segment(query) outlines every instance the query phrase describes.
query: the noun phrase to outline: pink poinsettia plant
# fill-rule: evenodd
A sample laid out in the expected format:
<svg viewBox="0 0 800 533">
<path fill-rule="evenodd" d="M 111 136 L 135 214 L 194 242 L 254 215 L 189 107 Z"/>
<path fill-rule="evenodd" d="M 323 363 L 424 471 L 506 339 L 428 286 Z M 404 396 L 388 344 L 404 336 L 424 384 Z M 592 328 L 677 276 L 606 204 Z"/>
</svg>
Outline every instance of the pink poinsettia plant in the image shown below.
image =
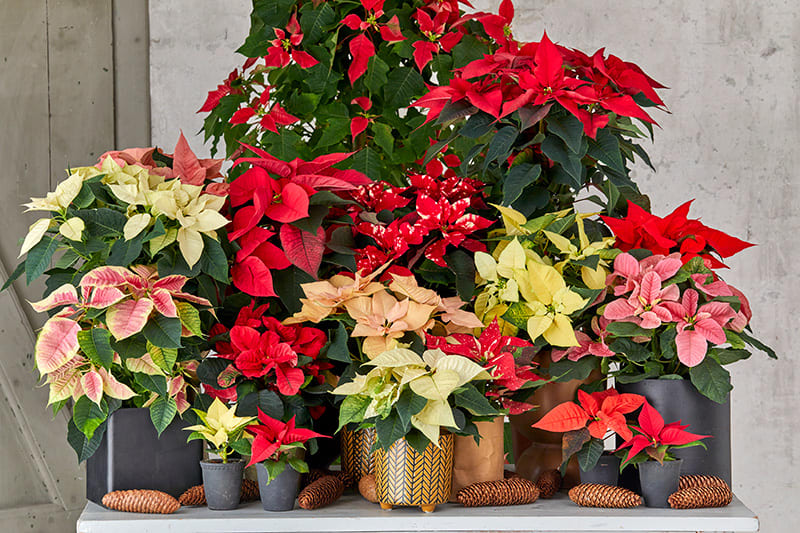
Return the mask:
<svg viewBox="0 0 800 533">
<path fill-rule="evenodd" d="M 305 449 L 309 441 L 316 438 L 329 438 L 328 436 L 306 429 L 295 427 L 295 416 L 287 422 L 282 422 L 267 415 L 259 407 L 258 412 L 258 423 L 247 426 L 244 430 L 253 437 L 250 449 L 250 460 L 247 466 L 258 464 L 263 464 L 267 471 L 270 482 L 283 472 L 287 465 L 300 473 L 307 473 L 309 469 L 307 464 L 297 452 Z"/>
<path fill-rule="evenodd" d="M 31 305 L 39 312 L 56 311 L 44 325 L 37 339 L 35 350 L 36 366 L 50 388 L 49 402 L 57 412 L 70 400 L 74 401 L 72 423 L 91 443 L 96 431 L 122 402 L 150 408 L 153 421 L 160 434 L 177 414 L 187 410 L 197 361 L 178 361 L 179 350 L 190 339 L 198 340 L 203 336 L 199 309 L 212 306 L 208 300 L 182 291 L 188 278 L 176 275 L 160 278 L 153 267 L 134 265 L 130 268 L 107 266 L 95 268 L 82 277 L 78 287 L 67 283 L 51 292 L 46 298 Z"/>
<path fill-rule="evenodd" d="M 688 425 L 682 425 L 680 421 L 666 424 L 662 416 L 649 402 L 645 401 L 638 418 L 638 425 L 632 425 L 633 434 L 626 439 L 618 448 L 618 453 L 623 460 L 621 464 L 621 470 L 630 464 L 636 464 L 651 460 L 661 463 L 676 459 L 671 452 L 678 449 L 696 446 L 704 446 L 702 439 L 710 438 L 712 435 L 700 435 L 687 432 Z"/>
</svg>

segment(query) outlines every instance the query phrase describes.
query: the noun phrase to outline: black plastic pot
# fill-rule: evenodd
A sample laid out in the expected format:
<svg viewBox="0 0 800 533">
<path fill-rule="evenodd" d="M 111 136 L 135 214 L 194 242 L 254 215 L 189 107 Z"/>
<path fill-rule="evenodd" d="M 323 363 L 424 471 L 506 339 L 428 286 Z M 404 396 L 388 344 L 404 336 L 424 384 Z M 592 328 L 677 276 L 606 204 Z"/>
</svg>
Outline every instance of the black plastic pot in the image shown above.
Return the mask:
<svg viewBox="0 0 800 533">
<path fill-rule="evenodd" d="M 587 471 L 580 470 L 580 477 L 581 483 L 591 483 L 615 486 L 618 484 L 619 477 L 620 459 L 614 455 L 604 453 L 599 459 L 595 467 Z"/>
<path fill-rule="evenodd" d="M 204 491 L 208 508 L 212 510 L 230 510 L 235 509 L 239 506 L 240 500 L 244 462 L 237 459 L 227 463 L 219 461 L 201 461 Z"/>
<path fill-rule="evenodd" d="M 203 452 L 202 440 L 186 442 L 187 433 L 182 431 L 183 423 L 178 417 L 164 431 L 159 438 L 150 418 L 149 410 L 145 408 L 124 408 L 114 412 L 108 420 L 106 432 L 96 453 L 87 460 L 86 472 L 87 480 L 87 499 L 99 504 L 106 493 L 116 490 L 139 489 L 151 489 L 163 491 L 177 497 L 189 488 L 202 483 L 200 463 Z"/>
<path fill-rule="evenodd" d="M 682 474 L 705 474 L 719 476 L 731 486 L 731 459 L 730 400 L 720 405 L 700 394 L 689 380 L 670 380 L 648 379 L 638 383 L 628 384 L 618 384 L 616 388 L 621 393 L 633 393 L 645 396 L 651 405 L 662 414 L 666 423 L 678 421 L 689 425 L 688 432 L 713 436 L 702 441 L 708 449 L 698 446 L 676 450 L 673 455 L 683 459 Z"/>
<path fill-rule="evenodd" d="M 299 491 L 300 474 L 291 467 L 287 465 L 281 474 L 270 482 L 266 468 L 263 464 L 257 463 L 256 468 L 262 506 L 265 511 L 289 511 L 293 509 L 296 497 Z"/>
<path fill-rule="evenodd" d="M 638 464 L 638 468 L 641 487 L 641 494 L 647 507 L 669 508 L 668 497 L 679 489 L 679 480 L 681 473 L 682 460 L 678 459 L 673 461 L 665 461 L 663 464 L 656 461 L 648 461 Z"/>
</svg>

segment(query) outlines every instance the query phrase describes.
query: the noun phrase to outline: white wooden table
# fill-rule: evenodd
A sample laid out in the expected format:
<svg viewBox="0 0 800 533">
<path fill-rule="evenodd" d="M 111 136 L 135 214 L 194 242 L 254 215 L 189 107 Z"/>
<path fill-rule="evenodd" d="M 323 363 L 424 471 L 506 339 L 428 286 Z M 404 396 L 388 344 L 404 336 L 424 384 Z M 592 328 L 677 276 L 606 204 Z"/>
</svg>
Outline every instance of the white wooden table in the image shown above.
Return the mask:
<svg viewBox="0 0 800 533">
<path fill-rule="evenodd" d="M 346 495 L 333 505 L 314 511 L 297 510 L 280 513 L 270 513 L 262 510 L 259 502 L 248 503 L 233 511 L 212 511 L 204 507 L 185 507 L 171 515 L 150 515 L 110 511 L 89 502 L 77 522 L 77 533 L 228 533 L 417 532 L 619 532 L 756 532 L 760 526 L 756 515 L 737 499 L 725 508 L 690 510 L 657 509 L 642 507 L 631 509 L 599 509 L 578 507 L 562 493 L 550 500 L 540 500 L 528 506 L 466 508 L 456 505 L 441 505 L 433 514 L 424 514 L 417 508 L 401 508 L 385 511 L 356 495 Z"/>
</svg>

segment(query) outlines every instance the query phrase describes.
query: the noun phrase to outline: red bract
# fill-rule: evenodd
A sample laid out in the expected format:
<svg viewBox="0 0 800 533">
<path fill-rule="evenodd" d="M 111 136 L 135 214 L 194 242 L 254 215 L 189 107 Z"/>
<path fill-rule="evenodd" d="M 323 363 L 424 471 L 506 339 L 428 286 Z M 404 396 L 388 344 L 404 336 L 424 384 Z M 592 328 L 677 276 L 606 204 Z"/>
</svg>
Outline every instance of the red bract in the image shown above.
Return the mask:
<svg viewBox="0 0 800 533">
<path fill-rule="evenodd" d="M 638 419 L 639 426 L 633 428 L 637 433 L 626 440 L 618 449 L 631 448 L 624 462 L 628 462 L 643 451 L 660 462 L 664 459 L 668 446 L 682 446 L 700 441 L 702 439 L 710 437 L 710 435 L 698 435 L 684 431 L 689 425 L 681 425 L 680 421 L 665 425 L 663 418 L 646 400 Z"/>
<path fill-rule="evenodd" d="M 347 15 L 340 23 L 352 30 L 363 32 L 350 40 L 349 49 L 352 57 L 352 61 L 348 70 L 348 76 L 352 86 L 366 71 L 370 58 L 376 54 L 375 47 L 369 33 L 376 30 L 385 42 L 397 42 L 407 39 L 401 34 L 399 20 L 396 15 L 384 23 L 377 22 L 384 14 L 383 8 L 384 0 L 361 0 L 362 7 L 366 10 L 366 17 L 362 18 L 354 13 Z"/>
<path fill-rule="evenodd" d="M 351 123 L 351 132 L 354 142 L 356 137 L 365 130 L 372 120 L 366 113 L 372 108 L 372 103 L 370 99 L 366 97 L 358 97 L 353 99 L 351 103 L 359 106 L 362 110 L 361 114 L 352 118 Z"/>
<path fill-rule="evenodd" d="M 442 267 L 447 267 L 444 257 L 448 246 L 463 247 L 471 251 L 485 251 L 485 246 L 481 242 L 467 237 L 469 235 L 479 230 L 489 227 L 494 221 L 483 218 L 475 214 L 465 213 L 472 200 L 462 199 L 452 203 L 444 197 L 438 201 L 422 193 L 418 198 L 416 215 L 418 219 L 417 224 L 429 231 L 439 230 L 440 235 L 425 251 L 425 257 Z"/>
<path fill-rule="evenodd" d="M 454 334 L 448 337 L 425 336 L 428 349 L 439 349 L 446 353 L 467 357 L 479 363 L 489 370 L 494 379 L 490 383 L 487 396 L 497 398 L 510 414 L 520 414 L 533 408 L 533 405 L 514 401 L 508 397 L 510 392 L 517 391 L 530 382 L 544 379 L 535 373 L 531 365 L 518 365 L 513 352 L 519 348 L 532 347 L 532 344 L 519 338 L 502 335 L 496 318 L 484 329 L 479 338 L 469 334 Z"/>
<path fill-rule="evenodd" d="M 413 43 L 415 62 L 421 72 L 432 59 L 433 54 L 437 54 L 441 50 L 449 53 L 455 45 L 459 43 L 462 37 L 462 33 L 455 31 L 447 32 L 446 25 L 449 17 L 449 13 L 444 11 L 439 12 L 432 20 L 430 15 L 422 9 L 418 9 L 414 15 L 419 24 L 420 29 L 427 40 L 420 40 Z"/>
<path fill-rule="evenodd" d="M 645 397 L 634 394 L 619 394 L 614 388 L 605 391 L 588 394 L 581 390 L 577 391 L 579 404 L 572 402 L 565 402 L 555 407 L 542 417 L 533 427 L 547 431 L 556 432 L 567 432 L 587 428 L 592 438 L 603 439 L 609 431 L 613 431 L 625 439 L 630 439 L 632 434 L 624 415 L 633 412 L 645 402 Z"/>
<path fill-rule="evenodd" d="M 481 12 L 470 16 L 482 24 L 486 33 L 500 45 L 506 44 L 512 37 L 511 26 L 515 14 L 512 0 L 503 0 L 500 5 L 498 14 Z"/>
<path fill-rule="evenodd" d="M 248 466 L 270 460 L 276 460 L 281 456 L 281 446 L 299 442 L 304 443 L 313 438 L 329 438 L 328 436 L 320 434 L 308 429 L 296 428 L 294 415 L 287 423 L 271 418 L 258 408 L 258 419 L 260 424 L 251 425 L 246 427 L 246 431 L 253 435 L 252 452 Z"/>
<path fill-rule="evenodd" d="M 279 103 L 275 103 L 268 109 L 270 94 L 270 89 L 267 85 L 258 99 L 250 106 L 239 109 L 234 113 L 229 121 L 232 124 L 241 124 L 248 123 L 251 119 L 255 118 L 255 122 L 261 127 L 273 132 L 278 133 L 277 125 L 285 126 L 293 124 L 299 121 L 300 119 L 288 113 Z"/>
<path fill-rule="evenodd" d="M 673 252 L 680 252 L 683 264 L 695 257 L 701 257 L 707 268 L 725 268 L 724 264 L 709 253 L 714 251 L 722 258 L 729 257 L 754 244 L 746 242 L 704 225 L 699 220 L 686 218 L 692 201 L 683 204 L 663 218 L 649 213 L 629 200 L 627 217 L 621 219 L 601 217 L 616 236 L 616 247 L 624 251 L 639 248 L 647 249 L 656 254 L 668 255 Z"/>
<path fill-rule="evenodd" d="M 270 42 L 273 45 L 269 48 L 265 57 L 265 65 L 268 67 L 286 67 L 292 59 L 302 68 L 309 68 L 319 63 L 316 59 L 306 52 L 298 49 L 303 40 L 303 35 L 295 12 L 288 23 L 285 31 L 279 28 L 274 29 L 276 39 Z M 287 38 L 287 32 L 290 34 Z"/>
<path fill-rule="evenodd" d="M 209 112 L 215 109 L 223 97 L 227 95 L 235 92 L 230 85 L 239 77 L 238 69 L 234 69 L 229 75 L 227 79 L 214 90 L 208 92 L 207 98 L 202 107 L 196 112 L 198 113 Z"/>
</svg>

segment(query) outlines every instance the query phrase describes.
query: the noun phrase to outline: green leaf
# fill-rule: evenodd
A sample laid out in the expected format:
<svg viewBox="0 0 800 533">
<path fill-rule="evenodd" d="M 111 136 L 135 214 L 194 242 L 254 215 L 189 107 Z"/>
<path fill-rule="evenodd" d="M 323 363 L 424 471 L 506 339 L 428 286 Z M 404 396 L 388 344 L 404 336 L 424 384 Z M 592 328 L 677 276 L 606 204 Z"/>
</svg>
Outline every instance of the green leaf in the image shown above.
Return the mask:
<svg viewBox="0 0 800 533">
<path fill-rule="evenodd" d="M 367 146 L 351 157 L 351 166 L 350 168 L 361 172 L 376 181 L 381 179 L 381 170 L 382 166 L 380 158 L 376 151 L 372 148 Z"/>
<path fill-rule="evenodd" d="M 108 413 L 106 403 L 102 399 L 100 406 L 85 396 L 81 396 L 76 402 L 73 408 L 73 422 L 80 431 L 85 435 L 87 439 L 91 440 L 97 428 L 106 421 Z"/>
<path fill-rule="evenodd" d="M 0 292 L 4 291 L 25 272 L 25 260 L 17 265 L 15 269 L 12 273 L 4 283 L 0 289 Z"/>
<path fill-rule="evenodd" d="M 330 118 L 324 128 L 325 128 L 321 137 L 317 143 L 317 148 L 323 148 L 337 144 L 343 141 L 350 133 L 350 128 L 351 120 L 348 118 Z"/>
<path fill-rule="evenodd" d="M 519 134 L 518 129 L 514 126 L 509 125 L 503 127 L 498 130 L 489 143 L 489 144 L 483 167 L 486 169 L 490 163 L 499 160 L 503 160 L 507 158 Z"/>
<path fill-rule="evenodd" d="M 398 413 L 393 412 L 386 418 L 376 420 L 375 425 L 378 441 L 381 447 L 387 449 L 396 441 L 402 438 L 408 431 Z"/>
<path fill-rule="evenodd" d="M 148 242 L 158 237 L 166 236 L 166 230 L 161 217 L 160 216 L 155 218 L 155 221 L 152 230 L 144 237 L 143 242 Z"/>
<path fill-rule="evenodd" d="M 352 363 L 351 357 L 347 343 L 349 338 L 349 335 L 343 323 L 339 322 L 337 329 L 334 333 L 328 346 L 325 352 L 326 357 L 331 360 L 347 363 Z"/>
<path fill-rule="evenodd" d="M 666 359 L 674 359 L 677 355 L 675 340 L 678 331 L 673 327 L 670 327 L 658 335 L 658 340 L 661 351 L 662 357 Z"/>
<path fill-rule="evenodd" d="M 627 338 L 618 338 L 609 345 L 609 348 L 616 353 L 625 356 L 629 361 L 640 363 L 649 359 L 652 354 L 648 348 Z"/>
<path fill-rule="evenodd" d="M 25 262 L 25 269 L 27 284 L 29 284 L 43 274 L 49 267 L 52 258 L 59 244 L 57 240 L 48 235 L 44 235 L 39 243 L 36 244 L 28 253 Z"/>
<path fill-rule="evenodd" d="M 334 70 L 329 66 L 322 63 L 318 63 L 304 71 L 306 75 L 303 80 L 313 93 L 322 95 L 326 95 L 330 92 L 335 93 L 337 84 L 343 77 L 338 71 Z"/>
<path fill-rule="evenodd" d="M 560 139 L 553 135 L 546 137 L 541 146 L 542 151 L 546 156 L 559 164 L 561 169 L 565 172 L 565 176 L 568 180 L 566 184 L 577 190 L 583 186 L 583 166 L 581 162 L 582 155 L 575 154 L 567 149 L 565 144 Z"/>
<path fill-rule="evenodd" d="M 201 271 L 207 274 L 216 280 L 227 285 L 230 281 L 228 273 L 228 259 L 219 242 L 208 235 L 202 234 L 204 244 L 203 253 L 199 262 Z"/>
<path fill-rule="evenodd" d="M 289 466 L 297 472 L 302 474 L 309 472 L 309 468 L 306 462 L 301 459 L 297 457 L 290 456 L 288 459 Z"/>
<path fill-rule="evenodd" d="M 565 382 L 573 380 L 585 380 L 599 365 L 599 358 L 593 357 L 584 357 L 576 361 L 571 361 L 565 358 L 557 362 L 551 363 L 547 371 L 558 382 Z"/>
<path fill-rule="evenodd" d="M 153 392 L 161 396 L 168 396 L 168 387 L 166 377 L 162 375 L 152 375 L 140 373 L 134 373 L 136 383 L 148 391 Z"/>
<path fill-rule="evenodd" d="M 166 373 L 171 373 L 177 360 L 178 350 L 174 349 L 161 348 L 148 343 L 147 349 L 154 363 Z"/>
<path fill-rule="evenodd" d="M 455 405 L 468 410 L 472 414 L 476 416 L 495 416 L 499 414 L 497 409 L 495 409 L 484 395 L 479 392 L 475 386 L 471 384 L 467 384 L 462 390 L 454 394 Z"/>
<path fill-rule="evenodd" d="M 101 208 L 97 209 L 88 209 L 75 211 L 75 215 L 83 219 L 86 225 L 85 232 L 90 235 L 99 237 L 112 236 L 121 236 L 125 225 L 127 221 L 127 217 L 123 213 L 107 208 Z"/>
<path fill-rule="evenodd" d="M 415 430 L 411 430 L 405 437 L 410 446 L 418 453 L 421 455 L 424 454 L 429 445 L 432 444 L 426 436 L 420 432 Z"/>
<path fill-rule="evenodd" d="M 280 419 L 284 416 L 284 411 L 285 411 L 283 403 L 276 392 L 269 390 L 262 390 L 258 392 L 258 406 L 264 413 L 273 418 Z"/>
<path fill-rule="evenodd" d="M 419 73 L 416 68 L 406 67 L 401 67 L 390 71 L 387 78 L 387 83 L 384 89 L 384 97 L 387 106 L 394 108 L 406 108 L 417 98 L 426 92 L 425 82 Z"/>
<path fill-rule="evenodd" d="M 394 143 L 393 128 L 385 123 L 376 122 L 371 125 L 374 136 L 375 144 L 381 148 L 389 156 L 393 155 Z"/>
<path fill-rule="evenodd" d="M 339 425 L 337 432 L 349 423 L 361 423 L 364 419 L 364 415 L 372 400 L 369 396 L 361 395 L 353 395 L 345 398 L 340 405 L 339 414 Z"/>
<path fill-rule="evenodd" d="M 711 357 L 706 357 L 701 363 L 691 368 L 689 372 L 690 378 L 692 382 L 700 393 L 712 400 L 718 403 L 724 403 L 728 398 L 728 394 L 733 388 L 730 382 L 730 373 L 726 370 L 715 360 Z"/>
<path fill-rule="evenodd" d="M 752 354 L 748 351 L 743 349 L 715 348 L 710 351 L 710 355 L 722 365 L 731 364 L 740 360 L 748 359 Z"/>
<path fill-rule="evenodd" d="M 651 337 L 654 331 L 642 328 L 635 324 L 630 322 L 611 322 L 606 328 L 607 331 L 618 337 L 629 337 L 644 336 Z"/>
<path fill-rule="evenodd" d="M 306 298 L 300 284 L 316 281 L 310 275 L 294 266 L 289 267 L 289 268 L 277 271 L 273 271 L 273 284 L 275 292 L 277 293 L 282 304 L 286 307 L 288 312 L 292 314 L 300 311 L 302 305 L 299 298 Z"/>
<path fill-rule="evenodd" d="M 123 360 L 130 358 L 137 358 L 142 356 L 147 352 L 146 341 L 141 334 L 138 334 L 119 341 L 111 341 L 111 344 L 115 352 L 117 352 Z"/>
<path fill-rule="evenodd" d="M 461 128 L 458 132 L 459 135 L 472 139 L 478 139 L 493 129 L 495 120 L 492 116 L 484 112 L 479 112 L 479 113 L 472 115 Z"/>
<path fill-rule="evenodd" d="M 111 336 L 109 331 L 105 329 L 95 327 L 88 330 L 79 331 L 77 335 L 81 349 L 87 356 L 93 364 L 100 366 L 106 369 L 110 369 L 114 358 L 114 351 L 110 343 Z"/>
<path fill-rule="evenodd" d="M 130 240 L 120 239 L 116 240 L 112 246 L 106 263 L 109 265 L 120 266 L 129 266 L 137 259 L 142 252 L 144 233 L 140 231 L 140 234 Z"/>
<path fill-rule="evenodd" d="M 304 35 L 304 40 L 308 43 L 315 43 L 320 41 L 326 30 L 334 26 L 337 21 L 335 12 L 328 3 L 323 3 L 316 9 L 307 9 L 305 5 L 301 12 L 301 16 L 299 21 Z"/>
<path fill-rule="evenodd" d="M 452 50 L 453 64 L 454 69 L 460 68 L 475 60 L 483 58 L 484 53 L 488 52 L 487 47 L 471 35 L 467 34 Z"/>
<path fill-rule="evenodd" d="M 85 434 L 76 426 L 75 422 L 71 419 L 68 425 L 68 431 L 67 440 L 78 456 L 79 463 L 85 461 L 94 454 L 101 443 L 107 427 L 106 423 L 102 424 L 95 429 L 91 439 L 87 438 Z"/>
<path fill-rule="evenodd" d="M 456 277 L 456 288 L 459 296 L 463 301 L 467 302 L 471 301 L 475 290 L 475 267 L 472 255 L 462 250 L 458 249 L 446 255 L 447 263 Z"/>
<path fill-rule="evenodd" d="M 271 482 L 281 474 L 285 469 L 288 464 L 286 460 L 272 461 L 268 460 L 263 462 L 268 474 L 269 482 Z"/>
<path fill-rule="evenodd" d="M 620 150 L 619 140 L 616 136 L 606 129 L 600 129 L 597 133 L 596 140 L 588 139 L 589 146 L 588 155 L 607 164 L 613 169 L 621 173 L 625 173 L 626 171 Z"/>
<path fill-rule="evenodd" d="M 150 417 L 153 424 L 156 429 L 159 436 L 167 428 L 174 418 L 177 413 L 177 406 L 174 399 L 166 396 L 158 396 L 150 406 Z"/>
<path fill-rule="evenodd" d="M 533 314 L 530 308 L 523 302 L 516 302 L 511 304 L 507 311 L 503 314 L 501 318 L 521 329 L 527 329 L 527 324 L 528 320 Z"/>
<path fill-rule="evenodd" d="M 534 165 L 527 163 L 523 163 L 512 168 L 504 179 L 503 186 L 503 198 L 502 205 L 509 206 L 519 198 L 526 186 L 532 183 L 538 178 L 541 173 L 541 169 L 540 165 Z"/>
<path fill-rule="evenodd" d="M 581 448 L 577 455 L 579 465 L 582 471 L 587 472 L 595 467 L 602 454 L 604 449 L 603 440 L 593 438 Z"/>
<path fill-rule="evenodd" d="M 365 86 L 373 93 L 380 93 L 383 88 L 387 86 L 389 67 L 377 54 L 369 60 L 367 72 L 364 74 L 363 78 Z"/>
<path fill-rule="evenodd" d="M 163 348 L 181 348 L 181 320 L 178 318 L 173 318 L 160 315 L 156 315 L 148 320 L 142 332 L 148 341 L 154 345 Z"/>
<path fill-rule="evenodd" d="M 191 333 L 196 336 L 202 338 L 204 338 L 199 311 L 191 304 L 187 302 L 175 302 L 181 324 Z"/>
<path fill-rule="evenodd" d="M 428 400 L 416 394 L 409 388 L 405 388 L 394 406 L 405 428 L 410 427 L 411 417 L 419 413 L 427 404 Z"/>
<path fill-rule="evenodd" d="M 574 153 L 580 153 L 584 132 L 583 125 L 579 119 L 570 113 L 559 116 L 548 116 L 546 120 L 546 124 L 549 131 L 553 133 L 563 140 L 567 147 Z"/>
<path fill-rule="evenodd" d="M 524 189 L 520 197 L 511 205 L 514 209 L 520 212 L 527 217 L 548 205 L 550 201 L 550 194 L 548 190 L 542 187 L 530 186 Z"/>
<path fill-rule="evenodd" d="M 767 354 L 770 358 L 777 359 L 778 358 L 774 350 L 765 344 L 746 333 L 743 331 L 738 333 L 738 334 L 746 343 L 763 352 Z"/>
</svg>

